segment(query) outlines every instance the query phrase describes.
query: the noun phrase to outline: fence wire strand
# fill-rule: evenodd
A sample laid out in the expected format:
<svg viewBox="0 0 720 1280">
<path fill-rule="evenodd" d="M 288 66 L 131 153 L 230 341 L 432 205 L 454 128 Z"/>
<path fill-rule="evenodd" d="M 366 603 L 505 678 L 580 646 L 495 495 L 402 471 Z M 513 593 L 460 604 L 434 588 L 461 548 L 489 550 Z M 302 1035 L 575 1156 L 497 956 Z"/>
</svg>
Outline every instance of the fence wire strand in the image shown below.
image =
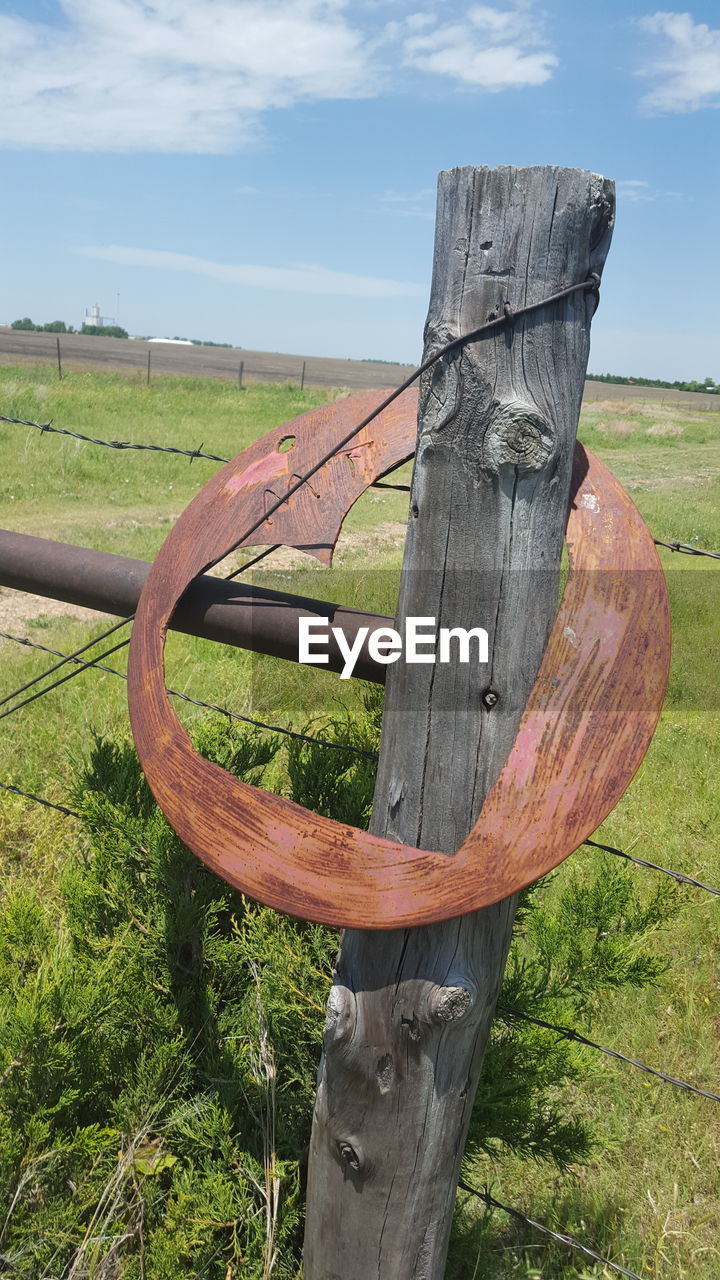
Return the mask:
<svg viewBox="0 0 720 1280">
<path fill-rule="evenodd" d="M 81 818 L 81 815 L 65 806 L 57 804 L 35 794 L 23 790 L 16 786 L 2 782 L 0 782 L 0 788 L 8 792 L 30 800 L 42 806 L 59 812 L 67 816 Z"/>
<path fill-rule="evenodd" d="M 655 546 L 661 546 L 674 552 L 697 556 L 703 556 L 716 559 L 720 559 L 720 552 L 705 549 L 677 541 L 669 542 L 654 539 Z"/>
<path fill-rule="evenodd" d="M 232 711 L 220 705 L 201 700 L 171 688 L 165 688 L 168 695 L 191 704 L 266 731 L 279 734 L 309 744 L 352 753 L 374 761 L 378 758 L 377 753 L 347 743 L 330 741 L 281 726 L 269 724 L 252 717 Z M 103 658 L 127 646 L 130 640 L 124 640 L 95 659 L 85 660 L 76 655 L 64 655 L 59 651 L 26 638 L 0 631 L 0 638 L 13 642 L 19 645 L 60 657 L 64 661 L 56 666 L 69 662 L 77 666 L 76 670 L 8 710 L 0 718 L 31 702 L 87 669 L 93 669 L 107 673 L 127 681 L 126 674 L 103 663 Z"/>
<path fill-rule="evenodd" d="M 0 415 L 0 421 L 10 424 L 21 425 L 36 429 L 41 432 L 61 435 L 84 442 L 117 450 L 148 451 L 187 456 L 191 462 L 195 459 L 204 459 L 226 463 L 229 459 L 203 451 L 202 443 L 194 451 L 172 446 L 162 446 L 150 443 L 138 443 L 100 439 L 64 428 L 55 427 L 52 422 L 42 423 Z"/>
<path fill-rule="evenodd" d="M 68 655 L 59 655 L 61 660 L 37 675 L 22 685 L 0 698 L 0 706 L 5 705 L 68 663 L 73 662 L 83 653 L 130 623 L 131 618 L 126 618 L 116 624 Z M 18 638 L 3 632 L 6 639 L 14 640 Z M 28 641 L 26 642 L 30 647 L 45 648 Z M 47 649 L 50 654 L 58 651 Z"/>
<path fill-rule="evenodd" d="M 720 896 L 720 889 L 709 885 L 689 875 L 659 865 L 616 848 L 589 839 L 583 842 L 587 846 L 595 848 L 622 858 L 638 865 L 664 874 L 674 879 L 677 883 L 686 884 L 700 889 L 713 895 Z"/>
<path fill-rule="evenodd" d="M 52 425 L 52 421 L 43 424 L 0 414 L 0 422 L 26 426 L 44 433 L 58 434 L 88 443 L 117 450 L 151 451 L 186 456 L 192 462 L 195 458 L 227 463 L 231 459 L 203 451 L 202 444 L 193 450 L 172 446 L 162 446 L 150 443 L 140 443 L 106 440 Z M 482 335 L 485 328 L 495 327 L 498 322 L 494 321 L 464 338 L 456 340 L 426 362 L 392 394 L 392 399 L 408 388 L 427 367 L 454 346 Z M 695 556 L 702 556 L 720 560 L 720 552 L 699 547 L 679 541 L 666 541 L 654 539 L 655 545 L 677 553 Z M 411 485 L 389 483 L 382 480 L 373 481 L 370 487 L 407 493 L 411 492 Z M 389 397 L 356 431 L 366 425 L 392 401 Z M 516 312 L 515 317 L 520 316 L 524 312 Z M 311 471 L 302 483 L 311 477 Z M 287 501 L 288 493 L 282 502 Z"/>
<path fill-rule="evenodd" d="M 37 684 L 63 666 L 74 661 L 80 655 L 129 624 L 134 620 L 135 615 L 131 614 L 104 631 L 70 654 L 62 656 L 60 661 L 36 676 L 0 699 L 0 706 L 4 705 L 23 692 Z M 241 565 L 238 569 L 227 575 L 225 580 L 230 581 L 279 549 L 281 544 L 275 544 Z M 6 634 L 6 638 L 11 639 L 17 638 Z M 57 653 L 53 649 L 47 652 Z M 124 644 L 130 644 L 128 639 Z M 35 645 L 38 649 L 43 646 Z M 49 687 L 48 691 L 56 685 Z"/>
<path fill-rule="evenodd" d="M 592 1041 L 574 1029 L 554 1024 L 512 1008 L 498 1004 L 497 1008 L 504 1014 L 519 1021 L 524 1021 L 556 1033 L 561 1039 L 576 1042 L 630 1065 L 667 1083 L 675 1086 L 687 1092 L 704 1097 L 715 1102 L 720 1102 L 720 1095 L 699 1087 L 675 1077 L 659 1069 L 651 1067 L 617 1051 Z"/>
<path fill-rule="evenodd" d="M 461 1178 L 457 1184 L 461 1189 L 482 1201 L 490 1208 L 495 1208 L 572 1249 L 581 1252 L 591 1259 L 632 1280 L 642 1280 L 636 1273 L 606 1258 L 566 1233 L 557 1232 L 531 1218 L 519 1210 L 508 1206 L 499 1201 L 486 1190 L 481 1192 Z"/>
<path fill-rule="evenodd" d="M 81 664 L 75 669 L 44 688 L 39 690 L 0 713 L 0 720 L 10 716 L 22 708 L 31 704 L 75 677 L 88 667 L 92 667 L 117 651 L 127 646 L 129 641 L 125 639 L 112 646 L 99 655 L 95 661 L 86 662 L 75 657 L 65 660 L 61 663 L 56 664 L 56 668 L 65 664 L 66 660 Z"/>
</svg>

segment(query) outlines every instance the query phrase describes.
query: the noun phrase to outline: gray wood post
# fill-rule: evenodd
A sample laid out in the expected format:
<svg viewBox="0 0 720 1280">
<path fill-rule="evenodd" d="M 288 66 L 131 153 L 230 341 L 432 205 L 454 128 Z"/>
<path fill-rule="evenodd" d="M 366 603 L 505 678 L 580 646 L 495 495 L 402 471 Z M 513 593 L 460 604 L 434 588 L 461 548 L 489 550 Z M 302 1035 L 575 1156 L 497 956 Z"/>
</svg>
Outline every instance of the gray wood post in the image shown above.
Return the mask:
<svg viewBox="0 0 720 1280">
<path fill-rule="evenodd" d="M 581 292 L 439 362 L 421 383 L 418 443 L 398 613 L 399 630 L 407 616 L 433 617 L 439 625 L 487 628 L 490 664 L 392 665 L 388 672 L 381 752 L 372 819 L 373 831 L 451 855 L 467 834 L 507 756 L 554 617 L 573 449 L 588 355 L 594 296 Z M 431 927 L 391 932 L 345 931 L 329 1002 L 310 1153 L 304 1280 L 436 1280 L 444 1275 L 455 1190 L 475 1092 L 510 940 L 516 900 L 509 899 L 489 909 Z M 424 354 L 502 311 L 506 300 L 514 310 L 602 270 L 612 233 L 613 184 L 589 172 L 545 167 L 466 168 L 440 174 L 433 278 Z"/>
</svg>

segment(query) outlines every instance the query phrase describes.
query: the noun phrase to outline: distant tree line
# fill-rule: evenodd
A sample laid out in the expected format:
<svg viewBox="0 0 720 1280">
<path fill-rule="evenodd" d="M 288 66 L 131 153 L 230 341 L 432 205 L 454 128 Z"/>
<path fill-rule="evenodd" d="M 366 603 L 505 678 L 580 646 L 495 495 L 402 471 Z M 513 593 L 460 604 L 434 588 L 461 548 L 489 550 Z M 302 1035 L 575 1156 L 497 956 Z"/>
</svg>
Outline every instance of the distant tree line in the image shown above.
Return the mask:
<svg viewBox="0 0 720 1280">
<path fill-rule="evenodd" d="M 119 338 L 128 338 L 128 332 L 121 327 L 116 325 L 104 326 L 84 325 L 78 330 L 82 335 L 101 336 L 105 336 Z"/>
<path fill-rule="evenodd" d="M 625 377 L 608 373 L 600 375 L 600 374 L 591 373 L 587 375 L 589 380 L 608 383 L 672 389 L 691 392 L 699 392 L 713 394 L 720 394 L 720 388 L 711 377 L 707 377 L 701 382 L 696 380 L 684 381 L 670 381 L 637 377 Z"/>
<path fill-rule="evenodd" d="M 42 324 L 36 324 L 28 317 L 23 317 L 12 322 L 10 327 L 16 330 L 70 334 L 78 332 L 85 335 L 106 336 L 120 338 L 128 338 L 128 332 L 118 325 L 103 326 L 84 325 L 76 331 L 72 325 L 68 325 L 63 321 L 57 320 Z"/>
<path fill-rule="evenodd" d="M 394 366 L 392 365 L 404 365 L 406 362 L 367 357 L 359 358 L 359 362 L 372 363 Z"/>
</svg>

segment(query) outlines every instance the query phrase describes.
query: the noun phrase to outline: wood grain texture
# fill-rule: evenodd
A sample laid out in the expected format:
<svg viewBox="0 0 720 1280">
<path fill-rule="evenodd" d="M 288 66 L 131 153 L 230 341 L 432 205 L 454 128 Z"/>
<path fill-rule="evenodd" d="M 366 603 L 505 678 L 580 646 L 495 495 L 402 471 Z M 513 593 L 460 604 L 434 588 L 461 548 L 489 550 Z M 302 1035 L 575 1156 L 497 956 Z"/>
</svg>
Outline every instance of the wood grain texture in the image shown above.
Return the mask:
<svg viewBox="0 0 720 1280">
<path fill-rule="evenodd" d="M 595 462 L 576 491 L 568 535 L 583 571 L 570 581 L 536 682 L 555 607 L 576 429 L 588 352 L 593 299 L 580 294 L 549 312 L 544 310 L 436 365 L 421 383 L 418 445 L 398 616 L 436 616 L 442 625 L 489 628 L 491 666 L 398 666 L 388 671 L 382 744 L 372 823 L 374 834 L 451 854 L 437 888 L 444 895 L 464 863 L 474 884 L 494 882 L 486 910 L 432 926 L 388 933 L 346 932 L 329 1005 L 310 1156 L 304 1276 L 311 1280 L 440 1280 L 444 1271 L 456 1183 L 474 1096 L 512 929 L 516 867 L 528 858 L 538 871 L 547 837 L 556 850 L 598 798 L 595 788 L 613 790 L 620 756 L 599 785 L 599 775 L 625 728 L 635 746 L 648 730 L 645 695 L 616 688 L 600 711 L 610 666 L 634 680 L 648 661 L 656 690 L 667 669 L 665 606 L 653 551 L 630 504 Z M 564 169 L 465 169 L 440 174 L 432 293 L 426 332 L 425 358 L 450 338 L 602 269 L 613 223 L 613 186 L 594 174 Z M 649 606 L 653 621 L 641 652 L 625 647 L 630 619 Z M 648 573 L 625 573 L 640 545 Z M 577 615 L 564 612 L 578 589 L 583 602 Z"/>
</svg>

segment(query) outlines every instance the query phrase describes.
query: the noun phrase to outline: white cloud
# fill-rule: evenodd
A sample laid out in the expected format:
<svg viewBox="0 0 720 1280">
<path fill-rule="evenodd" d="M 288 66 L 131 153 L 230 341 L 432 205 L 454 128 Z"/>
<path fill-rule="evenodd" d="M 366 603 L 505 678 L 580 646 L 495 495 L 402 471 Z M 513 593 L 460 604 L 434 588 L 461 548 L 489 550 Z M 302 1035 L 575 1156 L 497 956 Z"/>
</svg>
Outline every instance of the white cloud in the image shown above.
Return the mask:
<svg viewBox="0 0 720 1280">
<path fill-rule="evenodd" d="M 509 88 L 546 81 L 557 59 L 542 49 L 527 0 L 506 11 L 478 4 L 464 12 L 453 2 L 454 19 L 443 24 L 434 12 L 415 14 L 400 22 L 384 23 L 385 11 L 347 0 L 141 0 L 58 0 L 59 21 L 54 24 L 8 15 L 0 16 L 0 145 L 57 149 L 124 151 L 230 152 L 248 145 L 262 132 L 263 113 L 305 101 L 375 97 L 398 79 L 398 50 L 405 66 L 445 75 L 482 88 Z M 446 0 L 432 0 L 441 13 L 451 7 Z"/>
<path fill-rule="evenodd" d="M 160 250 L 150 250 L 121 246 L 112 245 L 104 247 L 84 247 L 77 250 L 82 255 L 124 265 L 163 269 L 201 275 L 226 283 L 266 290 L 335 296 L 377 298 L 427 296 L 426 286 L 335 271 L 314 264 L 300 264 L 290 267 L 272 267 L 244 264 L 225 264 L 189 255 Z"/>
<path fill-rule="evenodd" d="M 616 182 L 618 196 L 621 201 L 634 203 L 663 202 L 667 201 L 691 203 L 695 200 L 693 195 L 670 189 L 652 187 L 646 180 L 621 180 Z"/>
<path fill-rule="evenodd" d="M 547 48 L 529 4 L 519 0 L 513 7 L 502 9 L 483 4 L 471 6 L 459 21 L 426 25 L 427 14 L 413 15 L 406 21 L 409 30 L 404 39 L 404 60 L 406 64 L 427 72 L 451 77 L 489 91 L 543 84 L 550 78 L 558 60 Z"/>
<path fill-rule="evenodd" d="M 695 23 L 689 13 L 657 12 L 640 20 L 641 28 L 660 42 L 659 51 L 639 73 L 655 82 L 653 88 L 641 99 L 641 105 L 648 113 L 687 112 L 706 107 L 720 107 L 720 29 L 713 29 L 703 23 Z"/>
<path fill-rule="evenodd" d="M 642 180 L 620 180 L 615 183 L 619 198 L 632 202 L 646 202 L 653 201 L 655 197 L 650 188 L 650 184 L 646 181 Z"/>
<path fill-rule="evenodd" d="M 361 32 L 346 23 L 339 0 L 137 0 L 60 0 L 63 25 L 51 26 L 7 16 L 0 19 L 0 77 L 6 101 L 0 114 L 0 142 L 49 148 L 220 152 L 242 146 L 257 129 L 257 114 L 308 99 L 351 98 L 375 92 L 374 75 Z"/>
</svg>

